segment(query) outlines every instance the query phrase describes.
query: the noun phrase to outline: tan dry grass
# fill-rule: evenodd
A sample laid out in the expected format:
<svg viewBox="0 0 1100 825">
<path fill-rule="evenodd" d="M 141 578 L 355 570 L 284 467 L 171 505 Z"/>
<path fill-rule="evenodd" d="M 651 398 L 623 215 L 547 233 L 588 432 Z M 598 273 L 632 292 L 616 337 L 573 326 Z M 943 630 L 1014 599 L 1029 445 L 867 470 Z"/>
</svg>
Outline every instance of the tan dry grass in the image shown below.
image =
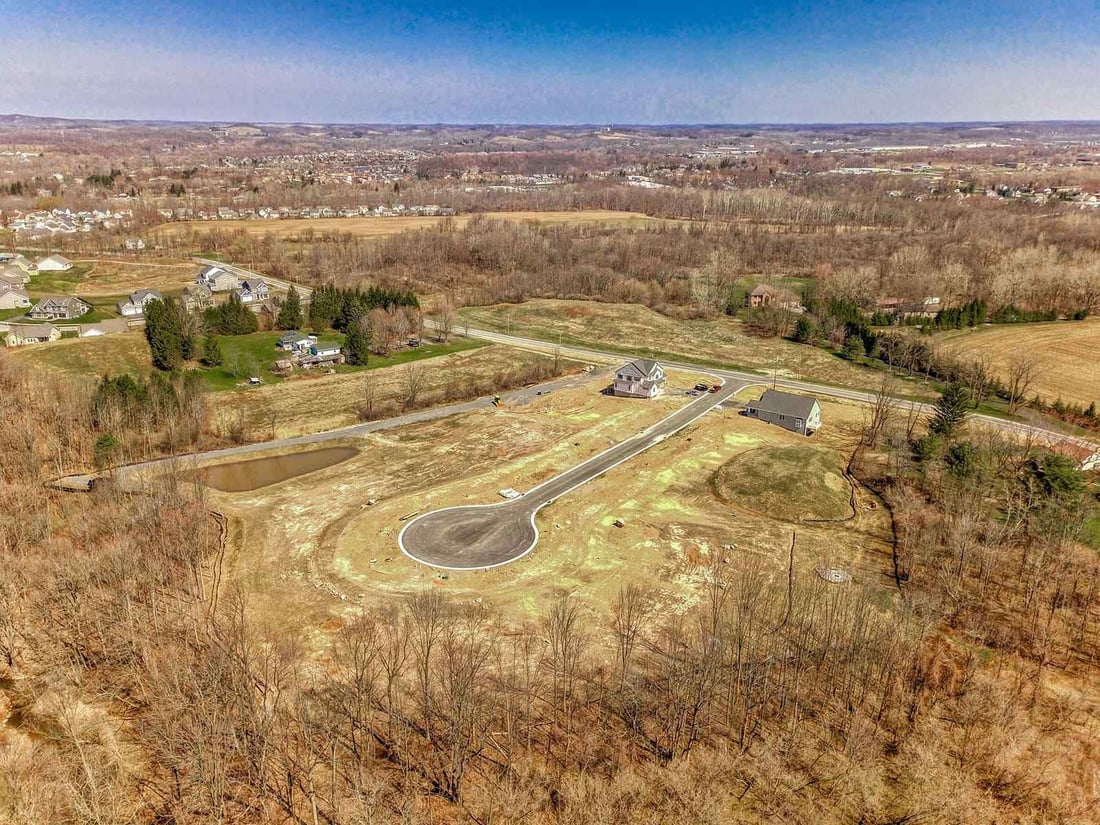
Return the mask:
<svg viewBox="0 0 1100 825">
<path fill-rule="evenodd" d="M 711 320 L 679 320 L 662 315 L 641 305 L 543 299 L 523 303 L 462 309 L 471 326 L 556 341 L 560 332 L 565 343 L 578 343 L 659 356 L 664 354 L 683 359 L 701 359 L 732 367 L 740 366 L 769 372 L 777 369 L 781 377 L 810 379 L 844 386 L 863 387 L 877 385 L 878 379 L 874 373 L 834 356 L 823 350 L 777 338 L 759 338 L 748 335 L 739 321 L 724 316 Z"/>
<path fill-rule="evenodd" d="M 138 289 L 155 289 L 167 292 L 177 291 L 193 281 L 200 267 L 192 262 L 179 259 L 169 259 L 154 261 L 124 261 L 109 259 L 88 259 L 80 261 L 93 265 L 79 286 L 79 294 L 88 296 L 128 294 Z"/>
<path fill-rule="evenodd" d="M 937 338 L 937 343 L 941 351 L 958 358 L 988 357 L 996 373 L 1002 378 L 1006 377 L 1010 366 L 1017 358 L 1034 357 L 1041 368 L 1031 391 L 1051 402 L 1057 399 L 1084 405 L 1100 400 L 1100 318 L 1076 322 L 1000 325 L 949 333 Z"/>
<path fill-rule="evenodd" d="M 358 237 L 373 238 L 388 237 L 402 232 L 435 226 L 445 220 L 453 220 L 458 227 L 464 226 L 475 216 L 461 215 L 452 218 L 436 217 L 388 217 L 327 218 L 291 220 L 269 219 L 213 222 L 195 221 L 166 224 L 149 233 L 153 236 L 181 234 L 191 229 L 200 233 L 216 229 L 231 232 L 243 229 L 250 235 L 261 236 L 269 234 L 285 239 L 298 239 L 307 229 L 319 233 L 349 233 Z M 604 224 L 610 226 L 640 226 L 657 223 L 662 220 L 635 213 L 609 210 L 579 210 L 536 212 L 530 211 L 485 213 L 487 217 L 514 222 L 534 221 L 543 224 L 560 225 Z"/>
<path fill-rule="evenodd" d="M 226 429 L 243 415 L 256 437 L 271 437 L 271 421 L 274 416 L 275 427 L 274 437 L 281 438 L 334 429 L 358 423 L 358 408 L 366 400 L 368 383 L 373 387 L 375 405 L 382 406 L 403 397 L 408 364 L 353 373 L 325 374 L 300 372 L 278 384 L 225 393 L 217 393 L 210 396 L 215 426 Z M 497 373 L 540 362 L 550 364 L 553 359 L 547 356 L 496 345 L 413 362 L 412 368 L 424 371 L 424 395 L 431 395 L 443 389 L 449 380 L 459 386 L 467 378 L 488 379 Z"/>
<path fill-rule="evenodd" d="M 783 576 L 791 525 L 718 500 L 708 483 L 712 473 L 733 457 L 758 446 L 805 446 L 803 438 L 730 411 L 716 411 L 681 433 L 562 498 L 539 514 L 541 541 L 533 553 L 519 562 L 489 571 L 439 573 L 403 557 L 395 541 L 405 516 L 443 506 L 500 501 L 499 489 L 509 486 L 524 490 L 657 421 L 684 402 L 672 394 L 652 402 L 600 396 L 601 380 L 578 387 L 560 391 L 522 407 L 483 411 L 379 433 L 354 442 L 362 448 L 360 455 L 338 466 L 251 493 L 210 495 L 234 525 L 232 567 L 266 620 L 292 623 L 316 634 L 337 619 L 429 587 L 441 589 L 462 601 L 476 601 L 521 621 L 533 617 L 561 593 L 571 593 L 594 611 L 606 611 L 620 586 L 633 583 L 652 588 L 662 613 L 683 611 L 699 600 L 710 553 L 757 555 L 776 576 Z M 817 564 L 836 564 L 873 583 L 883 576 L 889 548 L 889 520 L 882 508 L 870 509 L 862 500 L 858 519 L 846 525 L 800 525 L 796 564 L 800 575 L 810 575 Z M 818 449 L 834 450 L 841 463 L 863 416 L 859 407 L 826 403 L 827 430 L 813 440 Z"/>
<path fill-rule="evenodd" d="M 91 380 L 104 374 L 117 375 L 124 373 L 139 374 L 150 372 L 151 367 L 149 350 L 143 333 L 139 330 L 132 330 L 126 333 L 87 338 L 68 338 L 52 343 L 21 347 L 12 351 L 13 356 L 19 358 L 36 367 L 64 375 L 74 380 Z"/>
</svg>

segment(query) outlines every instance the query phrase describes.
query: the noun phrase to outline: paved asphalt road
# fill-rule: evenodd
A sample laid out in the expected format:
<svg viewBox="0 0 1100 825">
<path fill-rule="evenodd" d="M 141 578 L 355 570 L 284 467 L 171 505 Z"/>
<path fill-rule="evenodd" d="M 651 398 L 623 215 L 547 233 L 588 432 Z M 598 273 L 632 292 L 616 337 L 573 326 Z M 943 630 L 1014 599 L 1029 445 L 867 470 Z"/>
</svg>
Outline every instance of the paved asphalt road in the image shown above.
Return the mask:
<svg viewBox="0 0 1100 825">
<path fill-rule="evenodd" d="M 490 408 L 493 398 L 486 396 L 474 400 L 421 410 L 398 417 L 363 423 L 328 431 L 148 461 L 114 468 L 106 474 L 121 486 L 142 484 L 139 476 L 149 471 L 189 470 L 209 461 L 239 457 L 244 458 L 254 453 L 307 445 L 321 445 L 328 441 L 359 437 L 375 432 L 420 422 L 436 420 L 457 414 Z M 506 406 L 523 405 L 553 390 L 580 385 L 599 375 L 601 371 L 568 376 L 541 384 L 502 393 L 501 398 Z M 77 474 L 59 479 L 53 483 L 65 489 L 86 490 L 90 481 L 100 474 Z"/>
<path fill-rule="evenodd" d="M 489 341 L 540 352 L 558 352 L 564 357 L 596 363 L 621 363 L 632 356 L 581 346 L 559 345 L 546 341 L 471 328 L 466 331 L 469 336 Z M 1001 430 L 1035 438 L 1038 443 L 1047 444 L 1067 441 L 1096 449 L 1097 443 L 1088 439 L 1063 434 L 1042 426 L 1007 420 L 983 414 L 972 414 L 970 419 Z M 818 384 L 810 382 L 779 378 L 775 383 L 780 388 L 864 403 L 873 403 L 876 396 L 872 393 Z M 752 385 L 771 386 L 771 376 L 660 359 L 664 367 L 706 373 L 741 382 L 746 386 Z M 900 410 L 931 410 L 931 403 L 897 399 L 896 404 Z"/>
<path fill-rule="evenodd" d="M 599 476 L 671 436 L 729 398 L 747 384 L 740 381 L 727 381 L 720 392 L 704 394 L 645 431 L 622 442 L 540 484 L 519 498 L 495 504 L 452 507 L 426 513 L 409 522 L 400 533 L 398 540 L 402 551 L 412 559 L 434 567 L 456 570 L 485 569 L 517 560 L 528 553 L 539 540 L 534 516 L 543 507 L 577 487 Z"/>
</svg>

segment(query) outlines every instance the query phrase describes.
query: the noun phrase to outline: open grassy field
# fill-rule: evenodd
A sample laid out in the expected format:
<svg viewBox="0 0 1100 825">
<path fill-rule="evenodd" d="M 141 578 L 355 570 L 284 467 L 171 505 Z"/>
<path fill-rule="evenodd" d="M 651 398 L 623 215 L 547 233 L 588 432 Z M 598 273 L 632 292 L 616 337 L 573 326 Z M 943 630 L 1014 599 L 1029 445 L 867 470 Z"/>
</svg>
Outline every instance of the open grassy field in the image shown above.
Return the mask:
<svg viewBox="0 0 1100 825">
<path fill-rule="evenodd" d="M 603 380 L 595 379 L 518 407 L 479 411 L 348 440 L 360 453 L 338 465 L 251 492 L 208 494 L 214 505 L 231 519 L 231 573 L 250 591 L 263 621 L 296 623 L 306 633 L 336 629 L 343 616 L 431 587 L 524 621 L 532 618 L 559 594 L 570 593 L 589 609 L 604 612 L 621 586 L 633 583 L 652 589 L 662 615 L 684 611 L 700 599 L 712 557 L 755 557 L 773 576 L 784 577 L 792 527 L 787 521 L 715 496 L 711 477 L 735 457 L 760 448 L 802 449 L 806 439 L 727 410 L 709 414 L 684 431 L 543 509 L 538 518 L 542 538 L 533 553 L 516 563 L 489 571 L 440 573 L 403 557 L 395 539 L 410 514 L 444 506 L 498 501 L 501 487 L 526 489 L 651 424 L 683 403 L 682 396 L 668 395 L 651 402 L 601 396 Z M 795 574 L 810 577 L 818 564 L 837 565 L 886 593 L 890 530 L 888 515 L 860 490 L 855 518 L 846 524 L 799 524 Z M 824 413 L 829 424 L 810 448 L 830 452 L 832 465 L 842 465 L 857 435 L 861 409 L 827 402 Z M 810 497 L 827 481 L 810 473 L 801 481 Z M 672 382 L 688 384 L 698 376 L 673 374 Z"/>
<path fill-rule="evenodd" d="M 1095 402 L 1100 406 L 1100 367 L 1096 366 L 1100 352 L 1100 317 L 1082 321 L 1029 324 L 1012 324 L 989 326 L 973 330 L 953 331 L 937 336 L 936 341 L 941 351 L 960 358 L 986 356 L 1003 377 L 1015 359 L 1023 356 L 1034 357 L 1041 368 L 1031 391 L 1050 401 L 1058 399 L 1084 405 Z"/>
<path fill-rule="evenodd" d="M 269 234 L 286 239 L 300 238 L 307 231 L 318 233 L 348 233 L 360 237 L 373 238 L 386 237 L 406 231 L 434 226 L 444 220 L 452 220 L 460 227 L 471 221 L 472 215 L 460 215 L 451 218 L 435 217 L 383 217 L 325 218 L 290 220 L 270 219 L 209 222 L 195 221 L 165 224 L 147 233 L 151 236 L 180 234 L 190 230 L 201 232 L 216 230 L 231 232 L 244 229 L 249 234 L 260 236 Z M 517 212 L 486 212 L 487 217 L 516 222 L 535 221 L 546 224 L 600 224 L 619 227 L 635 227 L 663 221 L 636 213 L 607 210 L 577 210 L 579 211 Z"/>
<path fill-rule="evenodd" d="M 532 300 L 525 303 L 463 308 L 460 314 L 471 326 L 565 344 L 586 345 L 632 354 L 671 359 L 732 368 L 743 368 L 770 373 L 776 369 L 781 377 L 810 379 L 841 386 L 872 387 L 879 383 L 878 374 L 820 349 L 798 344 L 779 338 L 759 338 L 748 335 L 740 321 L 724 316 L 711 320 L 677 320 L 660 314 L 640 305 L 558 300 Z M 908 387 L 905 392 L 915 392 L 918 387 Z"/>
</svg>

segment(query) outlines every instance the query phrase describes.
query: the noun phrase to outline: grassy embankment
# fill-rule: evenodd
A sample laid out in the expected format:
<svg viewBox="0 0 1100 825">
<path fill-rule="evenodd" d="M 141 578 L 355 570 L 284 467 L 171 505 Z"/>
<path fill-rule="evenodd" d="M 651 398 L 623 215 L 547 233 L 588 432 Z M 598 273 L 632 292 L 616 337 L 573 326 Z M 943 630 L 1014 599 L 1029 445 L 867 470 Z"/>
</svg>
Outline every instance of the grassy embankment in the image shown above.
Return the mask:
<svg viewBox="0 0 1100 825">
<path fill-rule="evenodd" d="M 671 318 L 639 305 L 540 299 L 517 304 L 462 308 L 461 315 L 473 327 L 573 346 L 592 347 L 629 355 L 677 361 L 700 366 L 732 369 L 803 380 L 852 389 L 874 390 L 880 385 L 882 370 L 872 365 L 855 363 L 823 349 L 802 345 L 780 338 L 763 338 L 749 335 L 740 321 L 724 316 L 707 320 L 683 320 Z M 932 399 L 939 389 L 934 383 L 917 380 L 901 380 L 898 394 L 917 399 Z"/>
</svg>

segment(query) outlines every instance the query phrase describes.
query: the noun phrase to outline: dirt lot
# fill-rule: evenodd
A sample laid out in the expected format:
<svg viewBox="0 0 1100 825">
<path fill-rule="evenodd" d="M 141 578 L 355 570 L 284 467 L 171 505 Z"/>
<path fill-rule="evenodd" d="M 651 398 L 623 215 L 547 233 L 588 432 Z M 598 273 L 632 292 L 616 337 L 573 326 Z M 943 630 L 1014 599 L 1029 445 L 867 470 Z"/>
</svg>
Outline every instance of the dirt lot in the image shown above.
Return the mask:
<svg viewBox="0 0 1100 825">
<path fill-rule="evenodd" d="M 305 633 L 338 627 L 339 618 L 431 586 L 522 620 L 531 618 L 560 593 L 573 593 L 592 609 L 604 611 L 621 585 L 632 582 L 654 588 L 664 612 L 683 610 L 698 599 L 710 553 L 753 555 L 781 577 L 793 528 L 798 530 L 796 565 L 801 576 L 820 564 L 840 565 L 862 580 L 888 588 L 889 517 L 860 492 L 858 514 L 852 523 L 796 526 L 722 501 L 713 493 L 712 476 L 730 458 L 757 447 L 804 445 L 802 438 L 727 410 L 710 413 L 692 427 L 544 509 L 537 518 L 542 540 L 530 556 L 514 564 L 488 571 L 443 574 L 410 561 L 398 549 L 395 536 L 411 514 L 447 505 L 500 501 L 498 490 L 510 486 L 522 491 L 656 421 L 684 402 L 681 395 L 643 402 L 605 397 L 596 380 L 516 408 L 484 411 L 380 433 L 350 443 L 362 452 L 342 464 L 249 493 L 208 493 L 214 504 L 231 518 L 231 573 L 247 586 L 262 620 L 300 622 Z M 816 448 L 836 451 L 838 462 L 853 443 L 862 412 L 858 407 L 826 403 L 827 429 L 814 438 Z M 672 376 L 677 386 L 689 383 L 695 376 Z"/>
<path fill-rule="evenodd" d="M 283 239 L 298 239 L 307 229 L 319 233 L 349 233 L 361 237 L 373 238 L 390 236 L 404 231 L 434 226 L 447 218 L 437 217 L 362 217 L 358 218 L 328 218 L 289 220 L 269 219 L 213 222 L 195 221 L 166 224 L 149 233 L 150 236 L 180 234 L 190 230 L 204 232 L 216 229 L 231 232 L 242 229 L 250 234 L 262 236 L 269 233 Z M 606 210 L 578 210 L 580 211 L 518 212 L 497 212 L 485 213 L 489 217 L 516 222 L 533 221 L 548 224 L 575 224 L 598 223 L 613 226 L 641 226 L 662 220 L 635 213 Z M 461 227 L 471 220 L 470 214 L 449 218 Z"/>
<path fill-rule="evenodd" d="M 982 355 L 989 357 L 995 369 L 1004 375 L 1014 359 L 1026 354 L 1035 358 L 1041 368 L 1032 390 L 1049 401 L 1061 398 L 1065 401 L 1086 405 L 1093 402 L 1100 404 L 1100 369 L 1095 365 L 1100 351 L 1100 318 L 1082 321 L 1033 324 L 1009 324 L 984 327 L 979 329 L 947 333 L 935 339 L 943 352 L 964 358 Z"/>
<path fill-rule="evenodd" d="M 747 335 L 740 321 L 723 316 L 713 320 L 676 320 L 635 304 L 615 304 L 585 301 L 533 300 L 524 303 L 462 309 L 471 326 L 556 341 L 560 332 L 563 342 L 685 359 L 702 359 L 727 366 L 769 371 L 777 369 L 782 377 L 809 379 L 842 386 L 865 387 L 877 385 L 878 379 L 875 373 L 819 349 L 776 338 L 759 338 Z"/>
</svg>

